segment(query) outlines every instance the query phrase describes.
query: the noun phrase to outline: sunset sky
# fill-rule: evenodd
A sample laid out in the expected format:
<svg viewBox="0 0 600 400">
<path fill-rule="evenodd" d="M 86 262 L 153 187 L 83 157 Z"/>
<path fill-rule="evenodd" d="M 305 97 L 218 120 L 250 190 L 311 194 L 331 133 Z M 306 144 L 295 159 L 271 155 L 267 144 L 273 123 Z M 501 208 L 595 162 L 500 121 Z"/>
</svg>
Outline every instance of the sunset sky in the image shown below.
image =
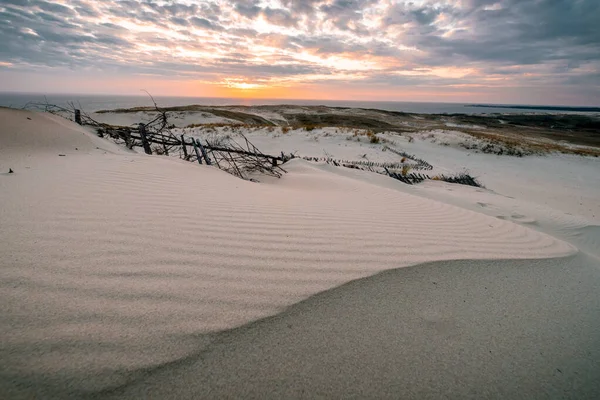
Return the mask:
<svg viewBox="0 0 600 400">
<path fill-rule="evenodd" d="M 63 93 L 139 94 L 143 88 L 157 95 L 223 97 L 471 102 L 534 104 L 600 105 L 600 0 L 263 0 L 171 0 L 0 0 L 0 91 Z"/>
</svg>

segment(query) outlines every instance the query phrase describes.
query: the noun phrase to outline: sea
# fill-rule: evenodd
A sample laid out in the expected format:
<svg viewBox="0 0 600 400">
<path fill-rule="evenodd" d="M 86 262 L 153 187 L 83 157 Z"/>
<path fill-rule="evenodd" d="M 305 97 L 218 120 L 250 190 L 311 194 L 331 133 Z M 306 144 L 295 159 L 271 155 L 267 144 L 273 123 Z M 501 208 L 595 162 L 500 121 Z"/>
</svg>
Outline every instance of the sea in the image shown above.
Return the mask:
<svg viewBox="0 0 600 400">
<path fill-rule="evenodd" d="M 600 108 L 592 107 L 546 106 L 527 105 L 456 103 L 374 101 L 324 100 L 255 99 L 195 97 L 178 97 L 157 96 L 153 98 L 160 107 L 168 107 L 190 105 L 223 106 L 241 105 L 245 106 L 268 105 L 298 105 L 361 108 L 423 114 L 467 114 L 474 115 L 497 114 L 522 114 L 555 113 L 596 114 L 600 113 Z M 134 96 L 112 95 L 52 94 L 24 93 L 0 93 L 0 106 L 16 108 L 22 108 L 30 106 L 34 103 L 47 103 L 60 106 L 76 105 L 79 109 L 89 112 L 147 106 L 153 106 L 152 101 L 148 95 Z"/>
</svg>

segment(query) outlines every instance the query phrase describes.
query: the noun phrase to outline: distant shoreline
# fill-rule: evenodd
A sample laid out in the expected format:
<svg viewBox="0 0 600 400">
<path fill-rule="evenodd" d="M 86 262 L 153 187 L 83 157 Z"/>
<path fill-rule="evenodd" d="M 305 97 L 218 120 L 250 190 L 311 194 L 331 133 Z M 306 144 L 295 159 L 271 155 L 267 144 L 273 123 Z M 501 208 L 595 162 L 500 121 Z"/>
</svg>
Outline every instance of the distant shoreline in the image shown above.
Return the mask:
<svg viewBox="0 0 600 400">
<path fill-rule="evenodd" d="M 541 114 L 551 112 L 551 110 L 566 110 L 553 112 L 587 114 L 592 111 L 600 112 L 600 106 L 578 105 L 538 105 L 528 104 L 516 106 L 508 104 L 496 105 L 488 103 L 476 103 L 472 102 L 458 103 L 417 102 L 397 101 L 381 101 L 371 100 L 367 101 L 351 100 L 263 99 L 239 99 L 227 98 L 166 96 L 154 95 L 155 100 L 163 108 L 194 104 L 202 104 L 206 106 L 275 106 L 285 104 L 296 106 L 317 106 L 374 109 L 415 114 L 445 114 L 449 115 L 456 114 L 478 115 L 487 114 L 504 114 L 508 113 L 527 114 L 539 109 Z M 101 110 L 127 109 L 136 107 L 154 106 L 149 97 L 140 95 L 101 95 L 67 94 L 13 93 L 0 92 L 0 105 L 15 108 L 20 108 L 32 102 L 47 102 L 61 106 L 67 106 L 71 103 L 78 104 L 83 111 L 94 112 Z"/>
<path fill-rule="evenodd" d="M 465 105 L 466 107 L 489 108 L 519 109 L 530 110 L 562 111 L 581 112 L 600 112 L 600 107 L 581 107 L 559 106 L 538 106 L 516 105 L 494 105 L 474 104 L 469 105 Z"/>
</svg>

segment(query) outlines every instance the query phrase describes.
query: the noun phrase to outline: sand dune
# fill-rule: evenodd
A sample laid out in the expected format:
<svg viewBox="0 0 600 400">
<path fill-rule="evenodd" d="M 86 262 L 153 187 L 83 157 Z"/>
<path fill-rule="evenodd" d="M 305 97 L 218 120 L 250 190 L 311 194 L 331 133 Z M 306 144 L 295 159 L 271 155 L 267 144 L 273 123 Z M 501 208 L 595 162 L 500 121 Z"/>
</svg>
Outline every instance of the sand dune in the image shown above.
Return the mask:
<svg viewBox="0 0 600 400">
<path fill-rule="evenodd" d="M 13 390 L 47 390 L 51 393 L 90 392 L 124 384 L 129 378 L 127 373 L 194 354 L 211 341 L 211 334 L 275 314 L 314 294 L 381 271 L 433 261 L 468 259 L 526 259 L 568 256 L 577 252 L 572 245 L 514 223 L 405 193 L 400 182 L 394 190 L 331 172 L 299 160 L 286 164 L 287 173 L 281 180 L 258 183 L 243 181 L 213 168 L 164 157 L 133 154 L 98 138 L 75 125 L 47 115 L 0 109 L 2 128 L 0 138 L 0 172 L 13 168 L 14 174 L 0 174 L 0 252 L 2 256 L 0 297 L 3 309 L 0 379 Z"/>
<path fill-rule="evenodd" d="M 385 272 L 332 289 L 293 306 L 279 315 L 218 335 L 208 349 L 197 355 L 138 374 L 131 384 L 101 393 L 100 398 L 130 399 L 299 398 L 437 399 L 596 399 L 600 397 L 600 291 L 600 268 L 597 262 L 582 254 L 572 257 L 544 260 L 443 261 Z"/>
</svg>

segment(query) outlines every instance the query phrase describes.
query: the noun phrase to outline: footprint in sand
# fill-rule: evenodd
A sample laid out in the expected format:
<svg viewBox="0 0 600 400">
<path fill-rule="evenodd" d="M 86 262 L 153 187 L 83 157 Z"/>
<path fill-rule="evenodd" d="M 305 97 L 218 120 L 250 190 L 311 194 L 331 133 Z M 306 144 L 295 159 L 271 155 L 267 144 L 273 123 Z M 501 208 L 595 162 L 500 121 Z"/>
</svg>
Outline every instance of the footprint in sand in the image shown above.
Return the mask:
<svg viewBox="0 0 600 400">
<path fill-rule="evenodd" d="M 515 213 L 513 213 L 509 216 L 502 215 L 496 216 L 496 218 L 504 220 L 508 220 L 519 223 L 524 224 L 537 224 L 537 220 L 535 218 L 529 217 L 521 214 Z"/>
<path fill-rule="evenodd" d="M 504 220 L 508 220 L 519 223 L 524 224 L 537 224 L 537 219 L 523 215 L 515 212 L 509 215 L 496 215 L 496 218 Z M 486 208 L 492 210 L 499 210 L 493 204 L 480 202 L 475 203 L 482 208 Z"/>
</svg>

